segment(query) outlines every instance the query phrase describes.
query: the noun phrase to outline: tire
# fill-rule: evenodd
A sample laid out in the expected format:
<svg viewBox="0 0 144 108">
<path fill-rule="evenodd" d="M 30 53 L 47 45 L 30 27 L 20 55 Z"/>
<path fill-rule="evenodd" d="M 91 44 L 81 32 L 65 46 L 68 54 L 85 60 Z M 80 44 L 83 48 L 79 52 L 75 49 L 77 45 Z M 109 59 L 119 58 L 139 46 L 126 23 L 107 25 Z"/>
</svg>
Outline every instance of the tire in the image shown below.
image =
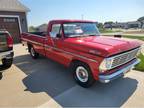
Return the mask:
<svg viewBox="0 0 144 108">
<path fill-rule="evenodd" d="M 1 72 L 0 75 L 0 81 L 3 77 L 2 73 Z"/>
<path fill-rule="evenodd" d="M 2 62 L 2 68 L 5 69 L 6 69 L 10 68 L 13 62 L 13 58 L 11 59 L 3 59 Z"/>
<path fill-rule="evenodd" d="M 93 77 L 91 70 L 87 64 L 83 63 L 79 62 L 81 63 L 78 62 L 74 64 L 72 68 L 73 72 L 73 75 L 76 82 L 81 86 L 85 88 L 89 88 L 90 87 L 94 84 L 95 80 Z"/>
<path fill-rule="evenodd" d="M 34 49 L 32 45 L 30 48 L 30 54 L 33 59 L 37 59 L 39 56 L 39 55 Z"/>
</svg>

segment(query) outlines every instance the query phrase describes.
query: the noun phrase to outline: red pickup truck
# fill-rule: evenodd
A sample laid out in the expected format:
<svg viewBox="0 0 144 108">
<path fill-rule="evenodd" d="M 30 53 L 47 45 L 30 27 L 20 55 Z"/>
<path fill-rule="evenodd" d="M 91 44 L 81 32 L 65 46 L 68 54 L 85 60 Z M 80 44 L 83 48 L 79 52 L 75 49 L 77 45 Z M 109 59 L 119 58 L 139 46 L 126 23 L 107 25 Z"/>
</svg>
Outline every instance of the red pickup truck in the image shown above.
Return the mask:
<svg viewBox="0 0 144 108">
<path fill-rule="evenodd" d="M 0 30 L 0 79 L 2 78 L 2 71 L 1 70 L 6 69 L 10 67 L 11 67 L 13 60 L 14 53 L 13 52 L 13 40 L 11 36 L 8 32 L 4 30 Z"/>
<path fill-rule="evenodd" d="M 62 64 L 67 67 L 70 67 L 71 70 L 77 83 L 83 87 L 89 87 L 97 80 L 103 83 L 107 83 L 119 77 L 125 75 L 123 74 L 131 70 L 134 66 L 140 62 L 136 57 L 138 54 L 140 50 L 141 44 L 136 41 L 119 38 L 101 36 L 95 22 L 90 21 L 72 20 L 54 20 L 49 22 L 48 26 L 47 33 L 40 32 L 34 33 L 22 33 L 21 36 L 22 42 L 28 46 L 28 50 L 34 59 L 38 58 L 39 54 L 40 54 L 56 61 Z"/>
</svg>

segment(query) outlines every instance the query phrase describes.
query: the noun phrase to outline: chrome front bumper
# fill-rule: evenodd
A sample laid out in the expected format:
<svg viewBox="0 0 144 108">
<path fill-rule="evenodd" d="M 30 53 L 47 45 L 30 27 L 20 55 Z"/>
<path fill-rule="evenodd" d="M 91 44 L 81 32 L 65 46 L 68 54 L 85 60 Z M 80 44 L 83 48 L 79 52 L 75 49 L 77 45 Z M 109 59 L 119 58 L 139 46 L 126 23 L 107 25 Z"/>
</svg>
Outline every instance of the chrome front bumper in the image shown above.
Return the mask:
<svg viewBox="0 0 144 108">
<path fill-rule="evenodd" d="M 138 58 L 136 61 L 124 68 L 118 71 L 113 73 L 114 74 L 106 75 L 100 75 L 99 77 L 99 81 L 103 83 L 108 83 L 113 80 L 118 78 L 119 77 L 123 76 L 123 75 L 133 68 L 134 68 L 134 66 L 138 64 L 139 62 L 140 64 L 140 60 Z"/>
</svg>

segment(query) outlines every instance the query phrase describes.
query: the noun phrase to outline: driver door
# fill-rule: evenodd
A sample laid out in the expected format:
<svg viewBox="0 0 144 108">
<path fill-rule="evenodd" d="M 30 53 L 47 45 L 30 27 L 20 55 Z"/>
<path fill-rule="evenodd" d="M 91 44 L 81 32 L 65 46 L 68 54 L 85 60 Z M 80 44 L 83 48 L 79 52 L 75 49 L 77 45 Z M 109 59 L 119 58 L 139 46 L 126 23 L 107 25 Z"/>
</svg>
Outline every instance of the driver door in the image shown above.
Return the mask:
<svg viewBox="0 0 144 108">
<path fill-rule="evenodd" d="M 47 42 L 46 43 L 47 48 L 46 46 L 46 55 L 47 57 L 52 59 L 62 64 L 64 64 L 64 60 L 66 59 L 65 56 L 65 54 L 64 54 L 62 49 L 60 48 L 62 48 L 64 39 L 63 40 L 62 25 L 60 24 L 52 24 L 52 28 L 50 33 L 50 37 L 49 35 Z"/>
</svg>

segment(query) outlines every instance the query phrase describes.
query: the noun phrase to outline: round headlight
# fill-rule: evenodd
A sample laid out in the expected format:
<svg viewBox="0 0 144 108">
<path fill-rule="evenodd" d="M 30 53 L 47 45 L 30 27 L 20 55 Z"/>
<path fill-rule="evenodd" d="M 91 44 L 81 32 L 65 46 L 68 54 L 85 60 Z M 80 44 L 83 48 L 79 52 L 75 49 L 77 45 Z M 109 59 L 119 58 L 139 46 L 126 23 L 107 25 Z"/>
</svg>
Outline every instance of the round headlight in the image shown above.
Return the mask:
<svg viewBox="0 0 144 108">
<path fill-rule="evenodd" d="M 100 65 L 99 69 L 101 73 L 102 73 L 110 69 L 111 69 L 112 61 L 114 60 L 107 58 L 105 59 L 104 59 Z"/>
</svg>

